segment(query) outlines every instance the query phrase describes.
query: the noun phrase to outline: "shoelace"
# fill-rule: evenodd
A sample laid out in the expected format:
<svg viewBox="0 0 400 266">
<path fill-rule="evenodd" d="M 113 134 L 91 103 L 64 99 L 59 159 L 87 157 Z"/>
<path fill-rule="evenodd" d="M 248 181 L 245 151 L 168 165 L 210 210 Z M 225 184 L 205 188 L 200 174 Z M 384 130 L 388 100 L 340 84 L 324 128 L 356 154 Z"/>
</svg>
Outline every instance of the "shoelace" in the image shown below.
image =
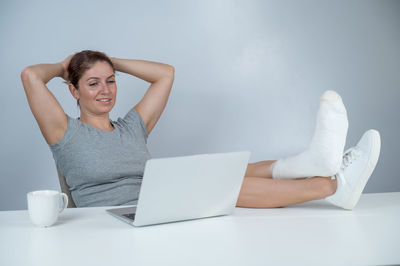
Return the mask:
<svg viewBox="0 0 400 266">
<path fill-rule="evenodd" d="M 360 151 L 357 150 L 356 147 L 352 147 L 345 151 L 343 156 L 341 168 L 339 169 L 343 170 L 347 167 L 361 154 Z M 343 180 L 341 172 L 340 171 L 334 176 L 332 176 L 332 179 L 336 179 L 340 178 Z"/>
<path fill-rule="evenodd" d="M 359 151 L 354 147 L 351 148 L 345 151 L 344 156 L 343 154 L 343 159 L 341 167 L 342 170 L 349 166 L 360 154 L 360 151 Z"/>
</svg>

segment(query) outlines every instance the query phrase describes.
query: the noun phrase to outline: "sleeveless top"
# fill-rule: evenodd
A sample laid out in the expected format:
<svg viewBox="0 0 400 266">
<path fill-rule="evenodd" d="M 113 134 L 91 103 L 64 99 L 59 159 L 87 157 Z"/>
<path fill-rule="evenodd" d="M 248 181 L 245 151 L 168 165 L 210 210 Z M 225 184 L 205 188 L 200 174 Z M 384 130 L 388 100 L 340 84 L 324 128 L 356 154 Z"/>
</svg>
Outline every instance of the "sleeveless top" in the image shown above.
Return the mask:
<svg viewBox="0 0 400 266">
<path fill-rule="evenodd" d="M 136 204 L 138 197 L 146 161 L 151 158 L 147 148 L 147 129 L 142 119 L 133 107 L 123 118 L 119 118 L 115 121 L 110 121 L 115 129 L 110 132 L 101 130 L 68 116 L 68 126 L 63 139 L 54 145 L 50 146 L 58 170 L 65 178 L 71 192 L 72 197 L 77 207 L 102 206 L 129 205 Z"/>
</svg>

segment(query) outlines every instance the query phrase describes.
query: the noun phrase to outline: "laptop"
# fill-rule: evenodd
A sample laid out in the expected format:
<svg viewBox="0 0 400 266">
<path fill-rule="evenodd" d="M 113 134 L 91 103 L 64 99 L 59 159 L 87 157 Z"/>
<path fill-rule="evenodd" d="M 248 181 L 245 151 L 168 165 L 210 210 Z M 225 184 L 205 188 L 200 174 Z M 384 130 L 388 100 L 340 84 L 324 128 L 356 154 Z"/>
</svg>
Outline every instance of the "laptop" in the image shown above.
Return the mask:
<svg viewBox="0 0 400 266">
<path fill-rule="evenodd" d="M 235 208 L 251 152 L 233 152 L 227 153 L 206 154 L 158 159 L 150 159 L 146 163 L 137 206 L 111 209 L 107 210 L 108 213 L 134 226 L 143 226 L 212 217 L 231 214 Z"/>
</svg>

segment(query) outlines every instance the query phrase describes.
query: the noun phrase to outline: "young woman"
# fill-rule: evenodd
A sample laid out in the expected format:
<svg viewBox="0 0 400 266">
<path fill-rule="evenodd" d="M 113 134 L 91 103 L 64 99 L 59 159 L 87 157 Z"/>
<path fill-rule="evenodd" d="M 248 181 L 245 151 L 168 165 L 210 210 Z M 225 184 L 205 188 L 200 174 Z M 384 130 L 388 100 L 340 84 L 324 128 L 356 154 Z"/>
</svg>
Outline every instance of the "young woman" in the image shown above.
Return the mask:
<svg viewBox="0 0 400 266">
<path fill-rule="evenodd" d="M 59 171 L 65 177 L 75 203 L 79 207 L 92 206 L 129 205 L 137 203 L 145 163 L 150 157 L 146 144 L 148 136 L 160 117 L 167 103 L 174 79 L 174 66 L 148 61 L 111 58 L 100 52 L 86 50 L 69 56 L 61 62 L 53 64 L 40 64 L 27 67 L 20 73 L 31 110 L 45 139 L 49 145 Z M 346 209 L 354 208 L 377 162 L 380 150 L 380 137 L 378 132 L 374 130 L 367 131 L 357 145 L 343 154 L 348 126 L 346 110 L 340 97 L 335 91 L 326 91 L 321 97 L 315 132 L 311 144 L 307 150 L 295 156 L 273 161 L 263 161 L 249 164 L 236 206 L 263 208 L 278 207 L 325 198 L 333 204 Z M 125 116 L 114 121 L 110 119 L 109 114 L 115 104 L 117 89 L 115 79 L 115 71 L 127 73 L 144 80 L 151 84 L 144 96 Z M 80 118 L 74 119 L 66 115 L 59 103 L 45 84 L 54 77 L 61 77 L 68 82 L 68 88 L 80 107 Z"/>
</svg>

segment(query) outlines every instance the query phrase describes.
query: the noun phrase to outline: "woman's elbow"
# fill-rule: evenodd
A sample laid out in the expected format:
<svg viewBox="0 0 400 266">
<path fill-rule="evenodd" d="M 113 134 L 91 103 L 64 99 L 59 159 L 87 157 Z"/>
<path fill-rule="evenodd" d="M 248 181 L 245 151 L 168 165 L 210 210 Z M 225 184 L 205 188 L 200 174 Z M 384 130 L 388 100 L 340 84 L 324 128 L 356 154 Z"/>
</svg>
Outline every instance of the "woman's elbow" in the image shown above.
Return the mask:
<svg viewBox="0 0 400 266">
<path fill-rule="evenodd" d="M 174 66 L 171 65 L 167 65 L 167 76 L 173 79 L 174 78 L 175 70 Z"/>
<path fill-rule="evenodd" d="M 21 71 L 21 75 L 20 75 L 22 83 L 25 84 L 29 81 L 30 77 L 33 75 L 32 70 L 29 66 L 25 68 Z"/>
<path fill-rule="evenodd" d="M 29 66 L 25 68 L 21 71 L 21 79 L 23 83 L 27 82 L 30 78 L 32 78 L 35 74 L 31 66 Z"/>
<path fill-rule="evenodd" d="M 30 70 L 29 67 L 29 66 L 25 68 L 21 71 L 21 72 L 20 76 L 22 81 L 26 80 L 29 75 Z"/>
</svg>

